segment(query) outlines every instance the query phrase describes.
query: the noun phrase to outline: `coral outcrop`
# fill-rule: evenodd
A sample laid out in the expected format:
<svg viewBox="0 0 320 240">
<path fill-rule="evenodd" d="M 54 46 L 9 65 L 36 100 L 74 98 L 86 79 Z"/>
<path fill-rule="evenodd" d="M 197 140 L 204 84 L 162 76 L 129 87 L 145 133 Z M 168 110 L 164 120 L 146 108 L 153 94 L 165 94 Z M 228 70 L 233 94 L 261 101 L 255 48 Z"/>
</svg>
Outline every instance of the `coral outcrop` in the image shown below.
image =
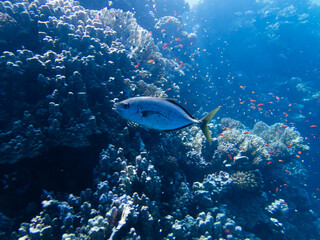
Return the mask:
<svg viewBox="0 0 320 240">
<path fill-rule="evenodd" d="M 1 163 L 13 163 L 25 158 L 37 156 L 50 147 L 55 146 L 81 147 L 91 145 L 89 137 L 110 132 L 108 126 L 112 121 L 110 114 L 114 98 L 123 98 L 123 95 L 136 95 L 165 96 L 162 90 L 153 83 L 158 80 L 167 81 L 163 74 L 175 71 L 175 63 L 163 57 L 149 32 L 138 25 L 132 13 L 116 9 L 89 10 L 85 9 L 73 1 L 40 1 L 36 0 L 29 4 L 25 2 L 21 3 L 1 2 L 0 31 L 6 32 L 9 27 L 16 35 L 16 29 L 22 29 L 28 33 L 36 31 L 32 36 L 37 39 L 32 46 L 25 45 L 25 49 L 20 50 L 23 46 L 17 46 L 13 49 L 3 45 L 6 50 L 0 55 L 1 85 L 1 116 L 0 120 L 1 130 L 0 136 L 1 140 Z M 152 82 L 146 82 L 145 75 L 152 77 Z M 27 113 L 29 119 L 26 123 L 23 119 Z M 10 37 L 9 33 L 1 36 Z M 154 63 L 147 63 L 150 59 Z M 141 66 L 137 70 L 134 66 Z"/>
</svg>

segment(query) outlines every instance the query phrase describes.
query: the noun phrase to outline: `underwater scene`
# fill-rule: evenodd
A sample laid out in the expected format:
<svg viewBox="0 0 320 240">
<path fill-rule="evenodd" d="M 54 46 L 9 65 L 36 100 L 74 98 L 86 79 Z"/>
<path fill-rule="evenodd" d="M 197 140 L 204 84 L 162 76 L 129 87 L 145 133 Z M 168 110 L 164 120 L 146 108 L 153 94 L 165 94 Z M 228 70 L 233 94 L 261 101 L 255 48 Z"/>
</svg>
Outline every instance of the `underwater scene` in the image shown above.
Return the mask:
<svg viewBox="0 0 320 240">
<path fill-rule="evenodd" d="M 320 0 L 47 0 L 0 0 L 0 240 L 73 240 L 77 239 L 102 240 L 178 240 L 182 239 L 221 240 L 320 240 Z"/>
</svg>

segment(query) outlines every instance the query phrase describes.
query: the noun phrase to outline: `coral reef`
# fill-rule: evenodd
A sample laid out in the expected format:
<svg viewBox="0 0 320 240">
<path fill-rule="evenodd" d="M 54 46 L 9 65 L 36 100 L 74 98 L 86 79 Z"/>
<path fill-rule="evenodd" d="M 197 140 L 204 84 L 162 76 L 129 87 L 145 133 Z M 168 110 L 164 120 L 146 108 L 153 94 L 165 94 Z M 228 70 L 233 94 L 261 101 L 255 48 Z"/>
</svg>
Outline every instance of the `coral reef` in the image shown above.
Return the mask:
<svg viewBox="0 0 320 240">
<path fill-rule="evenodd" d="M 90 145 L 89 136 L 110 132 L 107 122 L 112 122 L 109 112 L 115 98 L 121 98 L 123 94 L 136 95 L 165 96 L 162 90 L 152 83 L 158 80 L 162 83 L 167 81 L 163 74 L 175 72 L 175 63 L 163 57 L 148 31 L 138 25 L 132 13 L 123 11 L 118 9 L 86 10 L 73 1 L 35 1 L 29 4 L 25 2 L 13 4 L 7 1 L 0 5 L 2 22 L 0 26 L 3 31 L 17 23 L 22 24 L 23 31 L 39 31 L 32 35 L 40 40 L 31 42 L 37 45 L 19 51 L 22 46 L 17 46 L 9 51 L 4 51 L 0 57 L 1 82 L 1 112 L 0 116 L 1 134 L 1 163 L 14 163 L 23 158 L 37 156 L 50 147 L 57 146 L 81 147 Z M 146 73 L 153 78 L 152 82 L 144 83 Z M 147 63 L 151 59 L 155 64 Z M 136 65 L 140 65 L 139 69 L 134 69 Z M 23 120 L 27 114 L 27 123 Z M 22 22 L 21 18 L 30 19 Z M 132 66 L 127 69 L 122 66 Z M 3 103 L 10 102 L 10 106 Z"/>
<path fill-rule="evenodd" d="M 230 118 L 215 119 L 208 125 L 212 138 L 212 145 L 208 143 L 197 125 L 172 134 L 145 129 L 119 119 L 111 110 L 114 103 L 120 99 L 142 95 L 177 98 L 199 119 L 204 116 L 211 106 L 199 98 L 198 88 L 211 89 L 203 86 L 209 80 L 195 59 L 207 50 L 195 46 L 199 35 L 187 32 L 188 28 L 180 14 L 188 8 L 184 0 L 147 1 L 143 0 L 99 2 L 100 10 L 89 10 L 84 8 L 95 1 L 52 0 L 16 1 L 0 1 L 0 163 L 4 168 L 0 183 L 4 190 L 21 181 L 24 185 L 16 188 L 8 196 L 0 197 L 1 203 L 8 199 L 23 196 L 24 189 L 29 187 L 29 172 L 11 171 L 32 159 L 45 160 L 41 155 L 45 152 L 53 153 L 57 147 L 98 152 L 95 159 L 84 154 L 84 168 L 90 169 L 90 176 L 79 174 L 74 166 L 67 168 L 71 173 L 51 162 L 68 180 L 60 185 L 69 185 L 75 173 L 89 179 L 91 186 L 81 187 L 81 191 L 58 191 L 50 192 L 43 189 L 41 210 L 36 209 L 32 219 L 11 219 L 0 212 L 0 239 L 98 239 L 292 239 L 296 235 L 302 240 L 319 238 L 319 234 L 309 230 L 318 227 L 319 214 L 311 209 L 313 200 L 305 189 L 307 171 L 301 158 L 310 149 L 296 128 L 279 123 L 271 125 L 258 121 L 251 130 L 240 121 Z M 310 89 L 305 85 L 294 84 L 301 93 Z M 43 180 L 46 173 L 39 172 L 36 179 Z M 59 161 L 68 161 L 70 156 L 66 153 Z M 306 219 L 301 230 L 299 219 Z M 58 184 L 54 176 L 53 183 Z M 311 95 L 319 96 L 314 91 Z"/>
<path fill-rule="evenodd" d="M 226 214 L 225 206 L 214 207 L 214 202 L 219 200 L 222 194 L 230 189 L 231 179 L 228 173 L 221 172 L 217 174 L 208 175 L 202 183 L 194 182 L 191 193 L 186 183 L 182 184 L 180 190 L 176 192 L 175 201 L 176 208 L 172 215 L 163 215 L 160 204 L 161 183 L 151 161 L 147 161 L 149 155 L 143 151 L 135 158 L 135 166 L 129 165 L 129 161 L 124 157 L 122 148 L 117 149 L 112 144 L 100 154 L 100 163 L 96 170 L 98 183 L 95 191 L 86 188 L 78 197 L 71 194 L 61 201 L 57 200 L 53 193 L 45 193 L 42 205 L 42 210 L 39 215 L 33 218 L 30 223 L 22 223 L 17 233 L 12 234 L 12 238 L 27 239 L 54 239 L 58 238 L 67 239 L 130 239 L 165 239 L 203 237 L 210 239 L 214 237 L 226 237 L 231 235 L 240 239 L 247 237 L 258 239 L 254 235 L 243 231 L 241 226 L 236 225 L 235 221 Z M 188 214 L 194 204 L 199 208 L 196 219 Z M 187 203 L 194 194 L 192 202 Z M 156 231 L 157 237 L 153 236 Z"/>
</svg>

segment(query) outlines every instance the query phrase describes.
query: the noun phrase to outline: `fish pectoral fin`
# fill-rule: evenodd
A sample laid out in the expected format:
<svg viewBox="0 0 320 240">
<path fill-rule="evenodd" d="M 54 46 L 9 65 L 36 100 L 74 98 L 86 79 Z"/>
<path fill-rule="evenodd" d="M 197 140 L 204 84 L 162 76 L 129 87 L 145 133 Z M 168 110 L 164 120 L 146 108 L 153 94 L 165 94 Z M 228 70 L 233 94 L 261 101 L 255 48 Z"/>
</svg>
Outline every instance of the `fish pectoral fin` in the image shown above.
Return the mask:
<svg viewBox="0 0 320 240">
<path fill-rule="evenodd" d="M 148 117 L 155 114 L 157 112 L 153 111 L 141 111 L 142 117 Z"/>
</svg>

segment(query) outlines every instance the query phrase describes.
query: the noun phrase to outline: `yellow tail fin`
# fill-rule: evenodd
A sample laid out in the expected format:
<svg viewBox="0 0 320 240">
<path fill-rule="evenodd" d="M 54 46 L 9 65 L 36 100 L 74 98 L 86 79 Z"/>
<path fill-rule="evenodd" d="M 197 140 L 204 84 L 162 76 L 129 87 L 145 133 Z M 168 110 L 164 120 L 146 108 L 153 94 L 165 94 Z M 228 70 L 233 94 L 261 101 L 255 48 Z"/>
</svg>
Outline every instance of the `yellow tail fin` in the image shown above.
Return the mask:
<svg viewBox="0 0 320 240">
<path fill-rule="evenodd" d="M 205 136 L 211 145 L 212 143 L 212 142 L 209 130 L 207 125 L 211 120 L 220 108 L 219 106 L 218 108 L 217 108 L 213 110 L 209 113 L 203 118 L 199 121 L 200 125 L 200 127 Z"/>
</svg>

